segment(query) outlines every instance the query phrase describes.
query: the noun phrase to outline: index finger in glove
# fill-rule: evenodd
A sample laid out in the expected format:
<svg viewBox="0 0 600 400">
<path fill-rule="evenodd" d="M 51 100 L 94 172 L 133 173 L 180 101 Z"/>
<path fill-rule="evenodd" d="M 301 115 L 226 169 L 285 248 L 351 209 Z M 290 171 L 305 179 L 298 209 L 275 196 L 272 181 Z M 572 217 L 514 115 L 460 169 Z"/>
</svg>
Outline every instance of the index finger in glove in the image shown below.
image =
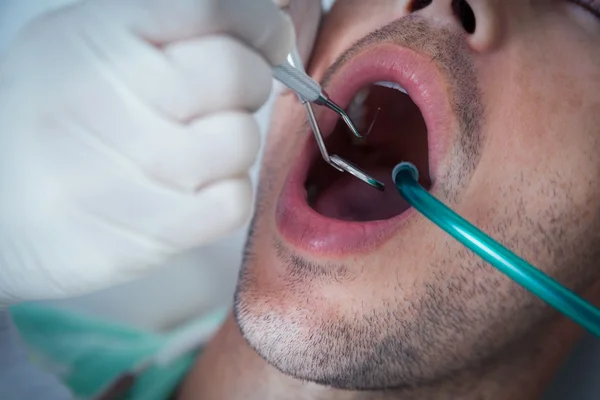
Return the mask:
<svg viewBox="0 0 600 400">
<path fill-rule="evenodd" d="M 322 16 L 322 11 L 321 0 L 273 0 L 275 4 L 287 13 L 291 18 L 295 28 L 297 44 L 297 50 L 305 69 L 307 67 L 311 56 Z M 290 89 L 279 82 L 275 82 L 275 92 L 279 95 L 286 93 L 291 93 Z"/>
<path fill-rule="evenodd" d="M 160 46 L 201 36 L 216 34 L 231 34 L 258 51 L 273 65 L 277 65 L 284 61 L 295 41 L 294 31 L 290 19 L 275 6 L 271 0 L 118 0 L 110 0 L 111 7 L 107 7 L 107 0 L 97 0 L 98 9 L 104 12 L 109 17 L 120 19 L 146 40 Z M 110 10 L 111 16 L 106 11 Z"/>
<path fill-rule="evenodd" d="M 291 18 L 295 28 L 297 45 L 298 51 L 305 65 L 307 64 L 311 54 L 321 20 L 322 14 L 322 9 L 321 0 L 273 0 L 277 6 L 284 10 Z"/>
</svg>

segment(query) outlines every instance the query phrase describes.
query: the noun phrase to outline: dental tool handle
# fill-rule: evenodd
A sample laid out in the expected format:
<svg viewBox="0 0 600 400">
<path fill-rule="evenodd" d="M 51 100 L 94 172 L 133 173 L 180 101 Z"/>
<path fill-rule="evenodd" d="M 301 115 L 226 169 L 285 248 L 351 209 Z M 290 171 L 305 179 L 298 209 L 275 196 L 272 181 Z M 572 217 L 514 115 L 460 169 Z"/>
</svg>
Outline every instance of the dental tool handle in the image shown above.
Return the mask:
<svg viewBox="0 0 600 400">
<path fill-rule="evenodd" d="M 298 69 L 305 73 L 305 69 L 303 61 L 299 54 L 299 53 L 296 47 L 294 47 L 294 48 L 288 57 L 288 61 L 291 65 L 297 69 Z"/>
<path fill-rule="evenodd" d="M 294 47 L 291 53 L 289 54 L 287 59 L 291 66 L 304 72 L 305 70 L 303 62 L 298 52 L 297 47 Z M 312 113 L 312 109 L 309 102 L 299 94 L 297 92 L 296 94 L 299 100 L 307 109 L 308 114 Z M 309 121 L 311 116 L 309 115 Z M 328 157 L 325 158 L 328 159 Z"/>
<path fill-rule="evenodd" d="M 295 92 L 305 100 L 318 104 L 322 104 L 325 102 L 326 98 L 319 84 L 300 69 L 296 68 L 287 61 L 273 69 L 273 77 Z"/>
</svg>

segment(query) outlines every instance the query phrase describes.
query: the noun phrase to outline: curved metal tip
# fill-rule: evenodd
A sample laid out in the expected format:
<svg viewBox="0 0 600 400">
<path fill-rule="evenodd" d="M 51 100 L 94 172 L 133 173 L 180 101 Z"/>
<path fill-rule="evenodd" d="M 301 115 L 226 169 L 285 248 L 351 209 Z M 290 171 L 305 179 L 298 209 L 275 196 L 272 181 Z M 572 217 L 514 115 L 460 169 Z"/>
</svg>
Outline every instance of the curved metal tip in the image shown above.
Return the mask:
<svg viewBox="0 0 600 400">
<path fill-rule="evenodd" d="M 347 161 L 336 155 L 330 156 L 330 161 L 342 170 L 351 174 L 355 177 L 374 188 L 381 191 L 385 191 L 385 185 L 381 182 L 372 177 L 353 164 Z"/>
<path fill-rule="evenodd" d="M 350 130 L 356 137 L 360 139 L 364 139 L 363 135 L 361 135 L 347 114 L 344 110 L 325 95 L 323 97 L 324 101 L 323 104 L 333 111 L 340 115 L 342 119 L 347 126 Z"/>
<path fill-rule="evenodd" d="M 360 134 L 355 126 L 345 111 L 341 110 L 340 115 L 349 129 L 356 137 L 360 139 L 364 139 L 363 135 Z"/>
</svg>

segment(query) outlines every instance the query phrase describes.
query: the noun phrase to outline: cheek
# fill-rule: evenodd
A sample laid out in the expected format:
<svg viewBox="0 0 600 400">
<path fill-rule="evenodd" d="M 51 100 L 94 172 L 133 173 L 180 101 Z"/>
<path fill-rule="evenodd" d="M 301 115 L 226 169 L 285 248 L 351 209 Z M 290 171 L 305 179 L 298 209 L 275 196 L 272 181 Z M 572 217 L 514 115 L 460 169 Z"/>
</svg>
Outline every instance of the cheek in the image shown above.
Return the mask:
<svg viewBox="0 0 600 400">
<path fill-rule="evenodd" d="M 586 49 L 571 49 L 572 53 L 558 59 L 549 53 L 556 54 L 561 45 L 538 46 L 537 50 L 529 45 L 516 44 L 500 53 L 479 61 L 480 84 L 484 89 L 484 100 L 486 116 L 482 135 L 486 138 L 480 167 L 498 181 L 510 180 L 515 176 L 524 175 L 525 180 L 536 181 L 558 174 L 566 180 L 577 179 L 587 182 L 599 182 L 600 157 L 593 156 L 600 151 L 600 101 L 597 94 L 600 89 L 600 74 L 588 66 L 593 63 L 586 56 L 576 57 Z M 576 65 L 567 60 L 581 59 L 582 63 Z"/>
<path fill-rule="evenodd" d="M 279 98 L 274 105 L 271 114 L 269 129 L 265 146 L 265 155 L 273 156 L 285 151 L 297 142 L 300 136 L 304 136 L 302 129 L 302 124 L 304 121 L 304 116 L 302 108 L 296 99 L 294 93 L 289 92 Z"/>
<path fill-rule="evenodd" d="M 311 139 L 310 132 L 306 124 L 306 116 L 304 109 L 298 101 L 293 93 L 289 93 L 281 96 L 275 103 L 271 114 L 270 123 L 264 149 L 261 172 L 261 181 L 268 181 L 271 183 L 274 181 L 282 181 L 286 176 L 293 163 L 297 161 L 300 153 L 304 148 L 306 141 Z M 319 111 L 315 109 L 317 116 Z"/>
<path fill-rule="evenodd" d="M 496 54 L 478 58 L 477 67 L 480 86 L 483 90 L 485 117 L 482 134 L 484 142 L 480 161 L 457 210 L 461 214 L 533 264 L 557 277 L 565 283 L 571 282 L 581 287 L 584 277 L 593 270 L 594 256 L 583 256 L 594 253 L 600 243 L 595 237 L 600 225 L 600 156 L 600 99 L 597 94 L 600 89 L 600 58 L 587 54 L 591 49 L 558 41 L 551 43 L 514 42 Z M 566 266 L 571 267 L 579 273 L 570 273 Z"/>
</svg>

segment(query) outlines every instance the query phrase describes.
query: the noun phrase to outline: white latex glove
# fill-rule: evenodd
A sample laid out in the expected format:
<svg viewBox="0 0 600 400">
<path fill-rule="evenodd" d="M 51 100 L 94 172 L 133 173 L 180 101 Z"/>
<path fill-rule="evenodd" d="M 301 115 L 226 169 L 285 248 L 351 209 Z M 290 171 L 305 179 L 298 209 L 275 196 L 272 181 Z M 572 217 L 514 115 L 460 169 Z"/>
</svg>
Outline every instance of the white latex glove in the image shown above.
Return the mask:
<svg viewBox="0 0 600 400">
<path fill-rule="evenodd" d="M 321 0 L 273 0 L 279 7 L 291 16 L 297 34 L 296 38 L 298 51 L 304 63 L 307 64 L 311 55 L 322 16 L 322 7 Z"/>
<path fill-rule="evenodd" d="M 284 60 L 295 39 L 290 21 L 268 0 L 91 0 L 54 12 L 32 22 L 20 34 L 0 63 L 0 288 L 0 304 L 77 295 L 141 276 L 169 256 L 215 239 L 241 226 L 247 220 L 253 201 L 247 170 L 253 163 L 259 147 L 259 130 L 251 114 L 267 100 L 272 86 L 272 66 Z"/>
<path fill-rule="evenodd" d="M 296 32 L 296 46 L 301 59 L 302 59 L 304 66 L 308 65 L 312 52 L 322 17 L 322 7 L 321 0 L 273 0 L 280 8 L 291 16 Z M 277 95 L 292 93 L 292 91 L 280 82 L 275 82 L 275 90 Z"/>
</svg>

